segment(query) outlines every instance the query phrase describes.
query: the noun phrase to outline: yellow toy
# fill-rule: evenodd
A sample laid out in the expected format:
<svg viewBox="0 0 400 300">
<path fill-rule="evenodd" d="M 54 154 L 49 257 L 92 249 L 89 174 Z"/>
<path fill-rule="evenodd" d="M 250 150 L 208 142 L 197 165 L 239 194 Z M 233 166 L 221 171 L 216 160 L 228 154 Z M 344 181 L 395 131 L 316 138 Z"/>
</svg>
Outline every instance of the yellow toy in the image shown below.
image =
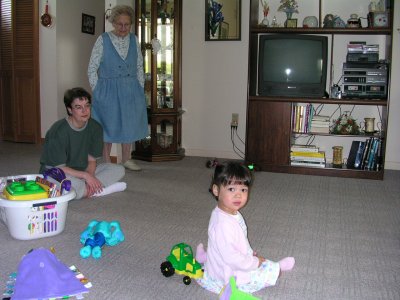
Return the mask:
<svg viewBox="0 0 400 300">
<path fill-rule="evenodd" d="M 24 181 L 20 182 L 18 181 L 12 182 L 3 190 L 3 194 L 7 200 L 12 200 L 23 200 L 21 201 L 30 200 L 36 200 L 41 199 L 48 198 L 48 192 L 40 185 L 33 180 Z"/>
</svg>

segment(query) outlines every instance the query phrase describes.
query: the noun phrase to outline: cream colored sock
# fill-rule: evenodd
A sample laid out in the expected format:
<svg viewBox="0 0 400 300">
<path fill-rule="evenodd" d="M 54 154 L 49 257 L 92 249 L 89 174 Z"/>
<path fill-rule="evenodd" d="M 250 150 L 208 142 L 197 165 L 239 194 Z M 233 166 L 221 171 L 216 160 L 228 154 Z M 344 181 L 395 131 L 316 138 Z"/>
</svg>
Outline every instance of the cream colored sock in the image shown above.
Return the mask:
<svg viewBox="0 0 400 300">
<path fill-rule="evenodd" d="M 126 189 L 127 185 L 125 182 L 117 182 L 105 188 L 102 191 L 102 192 L 94 194 L 92 197 L 95 197 L 107 195 L 112 193 L 124 191 Z"/>
</svg>

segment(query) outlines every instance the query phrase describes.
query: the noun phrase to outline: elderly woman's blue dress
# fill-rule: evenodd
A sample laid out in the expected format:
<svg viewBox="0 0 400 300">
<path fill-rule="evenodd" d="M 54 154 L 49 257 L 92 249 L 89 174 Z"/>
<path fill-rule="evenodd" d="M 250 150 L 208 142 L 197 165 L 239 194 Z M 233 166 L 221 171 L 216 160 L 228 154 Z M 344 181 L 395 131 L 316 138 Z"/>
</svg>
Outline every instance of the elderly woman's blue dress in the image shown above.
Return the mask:
<svg viewBox="0 0 400 300">
<path fill-rule="evenodd" d="M 142 139 L 148 135 L 148 128 L 146 104 L 143 87 L 139 83 L 137 75 L 137 46 L 135 36 L 131 34 L 128 53 L 125 59 L 121 57 L 115 48 L 107 32 L 102 34 L 103 46 L 103 52 L 97 74 L 98 78 L 97 83 L 93 91 L 92 112 L 92 117 L 98 121 L 103 127 L 104 131 L 104 142 L 111 143 L 130 143 Z"/>
</svg>

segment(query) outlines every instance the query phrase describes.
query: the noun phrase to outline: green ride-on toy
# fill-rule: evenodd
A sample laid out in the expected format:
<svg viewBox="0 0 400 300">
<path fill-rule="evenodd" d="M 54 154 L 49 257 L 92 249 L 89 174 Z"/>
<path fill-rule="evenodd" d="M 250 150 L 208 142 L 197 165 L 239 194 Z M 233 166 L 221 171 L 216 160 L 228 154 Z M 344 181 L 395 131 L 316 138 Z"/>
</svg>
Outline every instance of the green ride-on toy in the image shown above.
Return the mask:
<svg viewBox="0 0 400 300">
<path fill-rule="evenodd" d="M 191 282 L 191 278 L 197 279 L 198 278 L 202 278 L 203 272 L 201 264 L 194 259 L 193 255 L 192 248 L 188 245 L 184 243 L 180 243 L 173 246 L 170 252 L 170 255 L 167 256 L 166 261 L 161 264 L 160 268 L 162 273 L 165 277 L 169 277 L 176 273 L 184 276 L 183 279 L 183 283 L 188 286 Z"/>
</svg>

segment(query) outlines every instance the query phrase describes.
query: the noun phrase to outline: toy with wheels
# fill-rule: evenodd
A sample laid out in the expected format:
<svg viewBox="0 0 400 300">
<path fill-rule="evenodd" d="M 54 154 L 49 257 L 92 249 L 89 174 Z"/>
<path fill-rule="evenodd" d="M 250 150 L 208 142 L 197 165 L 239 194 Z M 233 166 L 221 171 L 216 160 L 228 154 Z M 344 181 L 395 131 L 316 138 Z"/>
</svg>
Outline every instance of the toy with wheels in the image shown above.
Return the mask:
<svg viewBox="0 0 400 300">
<path fill-rule="evenodd" d="M 121 228 L 119 222 L 115 221 L 110 222 L 102 221 L 92 220 L 89 224 L 85 231 L 82 232 L 80 236 L 80 241 L 84 246 L 80 250 L 80 256 L 83 258 L 88 258 L 91 254 L 93 258 L 97 259 L 101 258 L 102 254 L 102 248 L 104 245 L 113 246 L 117 245 L 122 242 L 123 242 L 125 238 Z"/>
<path fill-rule="evenodd" d="M 165 277 L 169 277 L 176 273 L 184 276 L 183 278 L 183 282 L 186 286 L 190 284 L 192 278 L 197 279 L 203 277 L 203 271 L 200 263 L 196 261 L 193 255 L 192 248 L 188 245 L 184 243 L 180 243 L 173 246 L 170 252 L 170 256 L 167 256 L 166 261 L 161 264 L 160 268 L 162 273 Z"/>
</svg>

